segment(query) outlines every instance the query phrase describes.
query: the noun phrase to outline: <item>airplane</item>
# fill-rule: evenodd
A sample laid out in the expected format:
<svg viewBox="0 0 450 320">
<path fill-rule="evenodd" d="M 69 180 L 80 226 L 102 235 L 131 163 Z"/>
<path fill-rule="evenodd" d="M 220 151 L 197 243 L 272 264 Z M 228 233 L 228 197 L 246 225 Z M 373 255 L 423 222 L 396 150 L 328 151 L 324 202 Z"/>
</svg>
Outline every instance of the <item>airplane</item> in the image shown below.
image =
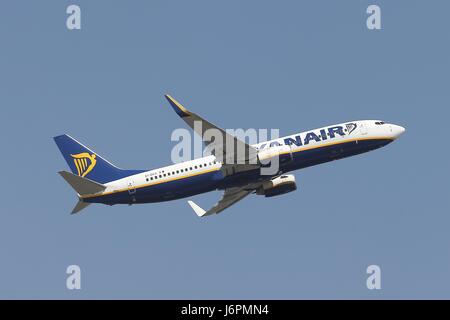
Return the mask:
<svg viewBox="0 0 450 320">
<path fill-rule="evenodd" d="M 59 173 L 77 193 L 78 201 L 71 214 L 77 213 L 92 203 L 99 203 L 108 205 L 123 204 L 136 204 L 160 202 L 184 198 L 216 190 L 224 191 L 221 200 L 207 211 L 189 199 L 188 203 L 199 218 L 219 213 L 251 194 L 262 195 L 269 198 L 297 190 L 295 176 L 287 173 L 300 169 L 363 153 L 380 148 L 392 142 L 405 132 L 404 127 L 379 120 L 363 120 L 346 122 L 295 134 L 251 145 L 235 137 L 196 114 L 188 110 L 169 95 L 165 96 L 172 108 L 202 139 L 205 146 L 214 145 L 214 152 L 207 156 L 151 170 L 127 170 L 119 168 L 70 136 L 65 134 L 53 138 L 72 172 L 60 171 Z M 233 148 L 219 139 L 213 143 L 205 137 L 205 132 L 210 129 L 215 130 L 234 143 Z M 278 160 L 278 170 L 269 174 L 262 174 L 262 169 L 274 160 Z M 202 126 L 194 126 L 195 122 L 199 122 Z M 236 148 L 246 152 L 235 152 Z"/>
</svg>

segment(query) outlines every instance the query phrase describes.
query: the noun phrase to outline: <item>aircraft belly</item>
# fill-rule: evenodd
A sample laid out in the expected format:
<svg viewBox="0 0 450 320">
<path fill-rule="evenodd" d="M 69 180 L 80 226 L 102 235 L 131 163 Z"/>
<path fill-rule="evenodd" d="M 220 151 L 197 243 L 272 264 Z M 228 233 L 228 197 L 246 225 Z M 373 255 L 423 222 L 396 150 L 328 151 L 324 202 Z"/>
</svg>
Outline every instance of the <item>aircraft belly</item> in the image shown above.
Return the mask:
<svg viewBox="0 0 450 320">
<path fill-rule="evenodd" d="M 392 140 L 386 139 L 374 139 L 372 140 L 363 140 L 347 142 L 339 144 L 311 149 L 293 153 L 293 162 L 283 167 L 283 171 L 290 171 L 300 169 L 335 160 L 367 152 L 379 148 L 393 141 Z"/>
<path fill-rule="evenodd" d="M 135 192 L 131 194 L 127 191 L 119 192 L 91 199 L 86 199 L 90 202 L 97 202 L 107 204 L 124 204 L 145 203 L 160 202 L 178 199 L 206 192 L 212 191 L 218 188 L 218 184 L 222 178 L 220 171 L 216 171 L 199 175 L 152 185 L 140 188 L 137 185 Z"/>
</svg>

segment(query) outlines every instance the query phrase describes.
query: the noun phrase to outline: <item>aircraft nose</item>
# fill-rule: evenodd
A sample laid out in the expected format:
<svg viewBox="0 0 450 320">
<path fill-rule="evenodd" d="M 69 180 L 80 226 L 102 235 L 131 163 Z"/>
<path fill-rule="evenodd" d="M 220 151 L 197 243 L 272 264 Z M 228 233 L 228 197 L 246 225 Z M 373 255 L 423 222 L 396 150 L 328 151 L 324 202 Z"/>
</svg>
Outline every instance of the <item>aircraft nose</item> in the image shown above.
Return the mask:
<svg viewBox="0 0 450 320">
<path fill-rule="evenodd" d="M 406 129 L 403 127 L 398 125 L 392 124 L 391 125 L 391 131 L 394 139 L 396 139 L 402 135 L 405 131 Z"/>
</svg>

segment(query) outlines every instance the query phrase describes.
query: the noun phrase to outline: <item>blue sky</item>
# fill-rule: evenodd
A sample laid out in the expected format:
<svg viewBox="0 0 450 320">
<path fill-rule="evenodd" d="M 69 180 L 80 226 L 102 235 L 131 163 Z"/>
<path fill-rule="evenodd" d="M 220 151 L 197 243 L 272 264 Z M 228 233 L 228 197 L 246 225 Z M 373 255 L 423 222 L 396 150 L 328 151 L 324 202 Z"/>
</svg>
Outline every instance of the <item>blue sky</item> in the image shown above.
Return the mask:
<svg viewBox="0 0 450 320">
<path fill-rule="evenodd" d="M 447 16 L 450 8 L 447 1 L 155 1 L 3 1 L 0 7 L 0 85 L 2 168 L 0 215 L 0 298 L 169 298 L 267 298 L 272 299 L 335 298 L 450 298 L 450 251 L 448 185 L 449 181 L 447 137 L 449 112 L 448 77 L 450 70 Z M 109 207 L 95 204 L 76 216 L 68 215 L 77 200 L 74 193 L 56 172 L 68 168 L 51 137 L 67 132 L 123 168 L 153 168 L 170 163 L 171 131 L 185 126 L 163 98 L 169 92 L 187 107 L 224 128 L 280 128 L 281 136 L 330 124 L 359 119 L 381 119 L 407 127 L 407 132 L 397 142 L 371 153 L 295 172 L 299 187 L 296 192 L 270 199 L 252 196 L 214 218 L 198 219 L 183 199 L 169 203 Z M 366 7 L 375 2 L 382 10 L 382 31 L 369 31 L 366 27 Z M 79 4 L 82 11 L 82 30 L 68 31 L 65 24 L 67 5 Z M 382 267 L 382 290 L 366 289 L 366 267 L 374 263 Z M 66 290 L 66 268 L 75 263 L 82 269 L 82 290 Z M 205 208 L 216 202 L 221 193 L 214 192 L 192 198 Z"/>
</svg>

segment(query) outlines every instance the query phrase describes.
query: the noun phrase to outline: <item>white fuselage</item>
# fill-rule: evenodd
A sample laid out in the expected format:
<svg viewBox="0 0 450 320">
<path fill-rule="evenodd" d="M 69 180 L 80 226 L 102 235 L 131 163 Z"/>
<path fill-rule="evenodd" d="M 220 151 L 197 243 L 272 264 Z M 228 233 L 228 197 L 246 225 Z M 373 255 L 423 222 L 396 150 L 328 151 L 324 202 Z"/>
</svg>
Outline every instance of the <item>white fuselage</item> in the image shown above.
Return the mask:
<svg viewBox="0 0 450 320">
<path fill-rule="evenodd" d="M 360 144 L 365 141 L 390 141 L 394 140 L 403 133 L 404 128 L 397 125 L 385 123 L 377 120 L 364 120 L 362 121 L 354 121 L 316 129 L 259 143 L 252 145 L 260 152 L 272 148 L 283 146 L 292 154 L 300 154 L 304 151 L 346 144 L 350 143 L 355 144 Z M 113 194 L 127 191 L 131 196 L 139 189 L 160 185 L 170 182 L 179 181 L 192 177 L 203 175 L 209 173 L 220 172 L 222 165 L 213 155 L 208 156 L 151 170 L 114 181 L 105 184 L 107 188 L 103 193 L 103 195 Z M 325 162 L 321 160 L 317 163 Z M 368 151 L 375 148 L 369 148 Z M 293 169 L 297 169 L 294 165 Z M 366 151 L 356 152 L 361 153 Z M 314 162 L 314 160 L 308 160 Z"/>
</svg>

